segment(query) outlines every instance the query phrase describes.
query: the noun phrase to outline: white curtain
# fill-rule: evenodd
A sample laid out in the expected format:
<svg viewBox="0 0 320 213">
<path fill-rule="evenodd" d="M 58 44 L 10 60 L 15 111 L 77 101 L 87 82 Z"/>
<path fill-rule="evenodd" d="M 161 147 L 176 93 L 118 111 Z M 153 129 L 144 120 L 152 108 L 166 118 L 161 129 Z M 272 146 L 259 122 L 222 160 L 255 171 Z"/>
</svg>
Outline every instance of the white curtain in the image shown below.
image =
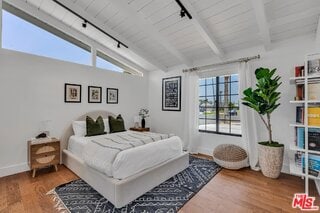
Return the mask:
<svg viewBox="0 0 320 213">
<path fill-rule="evenodd" d="M 191 154 L 196 152 L 197 144 L 199 141 L 198 120 L 199 112 L 199 101 L 198 92 L 199 84 L 198 86 L 199 77 L 197 73 L 195 72 L 186 72 L 184 78 L 185 79 L 184 84 L 184 88 L 185 88 L 183 96 L 185 97 L 184 100 L 184 135 L 183 139 L 184 145 L 184 150 L 188 150 Z"/>
<path fill-rule="evenodd" d="M 256 112 L 252 109 L 240 104 L 240 116 L 241 120 L 242 138 L 243 145 L 247 152 L 249 157 L 249 164 L 252 170 L 259 170 L 258 163 L 258 155 L 257 144 L 258 142 L 255 115 Z M 247 88 L 252 86 L 252 81 L 251 76 L 254 74 L 250 68 L 250 64 L 247 62 L 242 62 L 239 66 L 239 88 L 240 98 L 243 99 L 243 91 Z"/>
</svg>

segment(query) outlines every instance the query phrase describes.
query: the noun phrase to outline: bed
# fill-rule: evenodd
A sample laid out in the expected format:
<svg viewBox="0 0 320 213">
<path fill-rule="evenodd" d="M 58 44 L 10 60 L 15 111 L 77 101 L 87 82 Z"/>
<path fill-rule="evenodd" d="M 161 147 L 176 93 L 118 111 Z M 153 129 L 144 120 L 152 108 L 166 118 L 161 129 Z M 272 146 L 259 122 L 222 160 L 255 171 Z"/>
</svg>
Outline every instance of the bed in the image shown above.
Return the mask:
<svg viewBox="0 0 320 213">
<path fill-rule="evenodd" d="M 90 147 L 92 143 L 87 144 L 90 139 L 96 141 L 103 140 L 104 136 L 96 136 L 93 138 L 83 138 L 73 136 L 71 125 L 66 131 L 62 138 L 62 150 L 63 148 L 62 160 L 63 164 L 85 181 L 112 203 L 115 207 L 120 208 L 134 200 L 148 191 L 171 177 L 187 168 L 189 164 L 189 157 L 188 153 L 182 151 L 181 144 L 181 140 L 177 137 L 165 137 L 155 142 L 149 143 L 145 145 L 122 151 L 116 155 L 115 163 L 111 166 L 99 166 L 106 160 L 97 156 L 104 156 L 103 152 L 96 148 L 90 152 Z M 115 116 L 111 113 L 106 111 L 94 111 L 86 114 L 75 120 L 85 120 L 87 115 L 95 119 L 100 115 L 106 118 L 110 115 Z M 131 136 L 138 137 L 137 133 L 128 131 L 123 133 L 114 133 L 109 137 L 127 137 Z M 84 158 L 86 151 L 88 156 L 92 156 L 92 153 L 97 152 L 92 159 L 94 163 L 91 166 L 90 158 Z"/>
</svg>

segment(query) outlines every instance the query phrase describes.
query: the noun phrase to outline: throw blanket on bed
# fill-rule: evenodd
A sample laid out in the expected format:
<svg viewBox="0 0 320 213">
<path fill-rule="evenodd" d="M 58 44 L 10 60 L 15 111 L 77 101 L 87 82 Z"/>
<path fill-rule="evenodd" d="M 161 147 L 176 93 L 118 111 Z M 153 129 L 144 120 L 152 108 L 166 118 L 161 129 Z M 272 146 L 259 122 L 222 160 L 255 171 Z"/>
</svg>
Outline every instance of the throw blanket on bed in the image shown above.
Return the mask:
<svg viewBox="0 0 320 213">
<path fill-rule="evenodd" d="M 174 136 L 171 134 L 162 134 L 147 132 L 125 131 L 127 132 L 123 132 L 103 135 L 90 137 L 87 138 L 88 142 L 84 148 L 84 156 L 83 156 L 85 163 L 91 167 L 96 169 L 112 177 L 112 166 L 115 159 L 120 152 L 126 150 L 168 138 Z"/>
</svg>

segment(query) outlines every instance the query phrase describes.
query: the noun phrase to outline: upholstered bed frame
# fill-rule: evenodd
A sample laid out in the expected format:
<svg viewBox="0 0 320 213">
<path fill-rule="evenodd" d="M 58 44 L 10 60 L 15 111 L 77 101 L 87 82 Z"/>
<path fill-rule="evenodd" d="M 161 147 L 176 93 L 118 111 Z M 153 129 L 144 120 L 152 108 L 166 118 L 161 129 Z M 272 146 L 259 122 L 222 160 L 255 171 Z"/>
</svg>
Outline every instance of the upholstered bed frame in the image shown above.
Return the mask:
<svg viewBox="0 0 320 213">
<path fill-rule="evenodd" d="M 71 125 L 66 131 L 61 140 L 61 146 L 63 149 L 62 160 L 63 164 L 85 181 L 108 200 L 117 208 L 123 207 L 124 206 L 158 185 L 171 177 L 187 168 L 189 164 L 189 155 L 185 152 L 179 156 L 166 162 L 160 164 L 152 168 L 143 171 L 137 174 L 121 180 L 111 178 L 100 172 L 86 165 L 83 160 L 79 158 L 66 149 L 69 137 L 74 134 L 73 133 Z M 114 114 L 106 111 L 94 111 L 81 116 L 77 120 L 85 120 L 86 116 L 89 116 L 96 119 L 100 114 L 103 118 L 107 118 L 110 115 L 114 116 Z"/>
</svg>

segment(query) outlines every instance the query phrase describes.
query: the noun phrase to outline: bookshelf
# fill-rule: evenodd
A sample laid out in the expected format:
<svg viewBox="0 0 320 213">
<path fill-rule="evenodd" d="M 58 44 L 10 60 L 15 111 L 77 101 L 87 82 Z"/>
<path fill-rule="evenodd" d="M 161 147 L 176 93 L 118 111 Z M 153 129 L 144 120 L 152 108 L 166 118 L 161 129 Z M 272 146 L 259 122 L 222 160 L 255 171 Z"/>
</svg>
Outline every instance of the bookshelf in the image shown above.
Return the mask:
<svg viewBox="0 0 320 213">
<path fill-rule="evenodd" d="M 290 83 L 296 86 L 296 96 L 289 102 L 296 108 L 296 121 L 290 124 L 295 132 L 295 140 L 290 145 L 291 154 L 290 157 L 290 173 L 297 176 L 304 178 L 305 182 L 305 193 L 309 194 L 309 181 L 314 179 L 319 195 L 320 193 L 320 53 L 315 54 L 306 55 L 305 65 L 296 67 L 295 70 L 294 77 L 290 77 Z"/>
</svg>

